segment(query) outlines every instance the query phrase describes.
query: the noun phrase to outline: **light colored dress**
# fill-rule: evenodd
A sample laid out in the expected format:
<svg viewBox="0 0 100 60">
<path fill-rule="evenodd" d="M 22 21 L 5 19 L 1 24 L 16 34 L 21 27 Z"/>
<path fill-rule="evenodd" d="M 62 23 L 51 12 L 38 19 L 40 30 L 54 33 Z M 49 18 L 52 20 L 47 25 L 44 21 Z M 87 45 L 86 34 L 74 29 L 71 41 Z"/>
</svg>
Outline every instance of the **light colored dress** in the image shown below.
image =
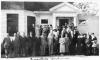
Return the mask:
<svg viewBox="0 0 100 60">
<path fill-rule="evenodd" d="M 65 53 L 65 38 L 60 38 L 59 42 L 60 44 L 60 53 Z"/>
<path fill-rule="evenodd" d="M 53 46 L 54 34 L 53 33 L 49 33 L 48 38 L 48 42 L 49 50 L 49 54 L 53 54 Z"/>
<path fill-rule="evenodd" d="M 40 36 L 40 28 L 38 27 L 36 27 L 36 36 Z"/>
<path fill-rule="evenodd" d="M 41 55 L 45 55 L 46 46 L 47 46 L 46 38 L 42 35 L 41 38 Z"/>
</svg>

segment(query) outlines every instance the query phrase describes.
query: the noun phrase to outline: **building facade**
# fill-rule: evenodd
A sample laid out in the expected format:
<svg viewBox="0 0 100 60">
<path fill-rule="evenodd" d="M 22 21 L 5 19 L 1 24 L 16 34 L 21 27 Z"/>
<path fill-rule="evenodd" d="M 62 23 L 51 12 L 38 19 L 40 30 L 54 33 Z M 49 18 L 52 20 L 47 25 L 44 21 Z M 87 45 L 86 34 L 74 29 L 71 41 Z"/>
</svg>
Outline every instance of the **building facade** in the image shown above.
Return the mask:
<svg viewBox="0 0 100 60">
<path fill-rule="evenodd" d="M 75 23 L 73 24 L 78 27 L 79 32 L 84 33 L 88 32 L 91 33 L 95 33 L 95 34 L 99 40 L 98 36 L 99 38 L 99 16 L 97 16 L 93 14 L 83 15 L 79 13 L 82 11 L 69 3 L 62 3 L 58 4 L 48 9 L 50 10 L 46 11 L 35 11 L 23 10 L 19 10 L 1 9 L 1 21 L 2 19 L 1 28 L 2 28 L 1 30 L 2 36 L 1 34 L 2 39 L 7 35 L 5 34 L 10 32 L 11 29 L 11 36 L 12 38 L 13 36 L 12 34 L 18 32 L 18 30 L 21 34 L 21 36 L 23 32 L 27 33 L 25 34 L 28 35 L 28 29 L 32 24 L 39 25 L 45 25 L 50 24 L 48 25 L 52 24 L 54 29 L 57 27 L 55 26 L 62 26 L 65 22 L 70 25 L 71 23 Z"/>
</svg>

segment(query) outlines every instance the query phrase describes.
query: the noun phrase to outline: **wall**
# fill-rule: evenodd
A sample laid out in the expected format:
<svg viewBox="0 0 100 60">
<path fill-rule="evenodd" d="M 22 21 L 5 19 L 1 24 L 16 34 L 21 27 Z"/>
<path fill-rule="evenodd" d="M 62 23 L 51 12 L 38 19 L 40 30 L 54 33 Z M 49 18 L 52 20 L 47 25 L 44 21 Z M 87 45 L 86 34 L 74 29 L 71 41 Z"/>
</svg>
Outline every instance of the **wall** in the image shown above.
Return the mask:
<svg viewBox="0 0 100 60">
<path fill-rule="evenodd" d="M 25 22 L 24 20 L 25 26 L 24 25 L 25 29 L 26 30 L 24 30 L 26 35 L 28 35 L 27 32 L 27 16 L 32 16 L 36 17 L 36 15 L 31 11 L 24 10 L 25 13 L 24 14 L 25 18 L 24 16 Z M 35 17 L 35 19 L 36 19 L 36 18 Z M 35 23 L 36 23 L 36 22 L 35 21 Z"/>
<path fill-rule="evenodd" d="M 36 24 L 41 24 L 41 19 L 48 19 L 48 24 L 52 24 L 53 23 L 53 19 L 51 14 L 45 14 L 35 15 L 32 11 L 20 10 L 1 10 L 1 29 L 2 27 L 1 32 L 1 38 L 2 36 L 1 40 L 1 42 L 6 35 L 7 29 L 7 15 L 8 13 L 11 14 L 9 13 L 14 14 L 18 14 L 19 15 L 18 18 L 19 16 L 18 21 L 19 19 L 18 24 L 19 22 L 18 27 L 19 27 L 18 31 L 22 33 L 21 34 L 24 32 L 25 32 L 27 36 L 27 16 L 35 16 L 36 18 Z M 80 32 L 82 33 L 86 33 L 88 30 L 91 34 L 93 31 L 99 40 L 99 17 L 97 17 L 93 15 L 89 16 L 85 15 L 78 15 L 77 20 L 78 18 L 77 23 L 77 25 Z M 81 20 L 79 19 L 84 19 L 88 20 L 86 25 L 80 25 L 78 24 L 78 20 Z M 69 22 L 74 22 L 72 21 L 71 21 Z M 90 16 L 90 20 L 89 18 Z M 73 19 L 72 17 L 71 19 Z M 58 21 L 57 22 L 58 24 Z"/>
<path fill-rule="evenodd" d="M 78 28 L 81 33 L 86 33 L 88 31 L 91 35 L 91 33 L 95 33 L 95 34 L 97 37 L 99 41 L 99 17 L 94 15 L 88 16 L 90 15 L 78 15 L 78 20 L 83 19 L 88 20 L 86 25 L 79 25 L 78 23 Z"/>
<path fill-rule="evenodd" d="M 22 36 L 23 33 L 24 31 L 27 36 L 27 16 L 32 16 L 36 17 L 34 13 L 32 11 L 22 10 L 1 10 L 1 16 L 2 22 L 1 20 L 2 24 L 1 22 L 1 29 L 2 27 L 1 32 L 1 38 L 2 36 L 1 40 L 4 40 L 2 39 L 6 36 L 7 30 L 7 14 L 18 14 L 18 30 Z M 13 36 L 11 36 L 11 39 L 13 39 Z"/>
<path fill-rule="evenodd" d="M 36 21 L 36 24 L 46 25 L 45 24 L 41 24 L 41 19 L 48 19 L 48 23 L 49 25 L 53 23 L 52 19 L 53 21 L 52 16 L 51 14 L 40 14 L 36 17 L 38 17 Z"/>
<path fill-rule="evenodd" d="M 24 10 L 1 10 L 1 29 L 2 27 L 1 32 L 1 42 L 6 35 L 7 31 L 7 14 L 18 14 L 18 26 L 19 28 L 18 29 L 19 33 L 20 31 L 22 35 L 22 31 L 23 33 L 25 29 L 24 18 Z M 14 36 L 11 36 L 11 40 L 13 37 Z"/>
</svg>

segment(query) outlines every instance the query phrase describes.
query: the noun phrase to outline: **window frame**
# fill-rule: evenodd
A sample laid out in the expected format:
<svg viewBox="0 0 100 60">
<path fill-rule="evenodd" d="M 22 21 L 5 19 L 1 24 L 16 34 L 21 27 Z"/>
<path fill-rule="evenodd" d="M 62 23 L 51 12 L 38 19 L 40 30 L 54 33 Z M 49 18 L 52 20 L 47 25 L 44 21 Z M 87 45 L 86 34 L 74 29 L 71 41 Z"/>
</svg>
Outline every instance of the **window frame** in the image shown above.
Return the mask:
<svg viewBox="0 0 100 60">
<path fill-rule="evenodd" d="M 48 23 L 48 19 L 42 19 L 41 20 L 41 24 L 48 24 Z M 47 21 L 47 23 L 42 23 L 42 20 L 43 20 Z"/>
<path fill-rule="evenodd" d="M 14 33 L 17 33 L 18 32 L 19 28 L 18 28 L 19 25 L 18 25 L 18 22 L 19 22 L 19 14 L 18 13 L 8 13 L 6 15 L 7 16 L 6 19 L 7 20 L 7 25 L 6 25 L 7 27 L 6 28 L 7 28 L 6 32 L 9 33 L 9 36 L 14 36 Z M 15 15 L 16 18 L 17 18 L 17 24 L 14 24 L 14 25 L 8 25 L 9 24 L 8 19 L 13 17 L 8 17 L 8 15 Z M 8 27 L 15 27 L 17 30 L 15 30 L 17 32 L 12 33 L 8 30 L 9 29 Z M 11 22 L 12 24 L 13 22 Z M 11 20 L 12 21 L 12 20 Z"/>
<path fill-rule="evenodd" d="M 83 20 L 88 21 L 85 19 L 79 19 L 78 22 L 78 25 L 85 26 L 83 25 L 87 25 L 87 22 L 84 23 L 86 24 L 79 24 L 81 20 L 82 21 Z"/>
</svg>

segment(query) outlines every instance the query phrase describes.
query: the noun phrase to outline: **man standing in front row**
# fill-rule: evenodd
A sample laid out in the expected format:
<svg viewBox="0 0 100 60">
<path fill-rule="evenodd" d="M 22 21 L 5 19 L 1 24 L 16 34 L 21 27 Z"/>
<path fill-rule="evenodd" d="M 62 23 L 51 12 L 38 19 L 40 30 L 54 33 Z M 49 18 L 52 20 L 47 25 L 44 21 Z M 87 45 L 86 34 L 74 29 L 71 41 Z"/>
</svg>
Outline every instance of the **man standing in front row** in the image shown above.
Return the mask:
<svg viewBox="0 0 100 60">
<path fill-rule="evenodd" d="M 7 37 L 4 38 L 3 43 L 5 51 L 5 55 L 7 59 L 8 55 L 11 51 L 11 40 L 9 36 L 9 33 L 7 33 Z"/>
<path fill-rule="evenodd" d="M 19 47 L 20 43 L 19 38 L 18 38 L 16 33 L 14 33 L 14 38 L 13 42 L 14 46 L 14 57 L 17 57 L 19 54 Z"/>
<path fill-rule="evenodd" d="M 25 36 L 25 32 L 23 32 L 23 35 L 20 43 L 21 45 L 21 56 L 26 56 L 26 52 L 27 42 L 27 37 Z"/>
<path fill-rule="evenodd" d="M 20 57 L 22 52 L 21 51 L 21 45 L 22 35 L 21 37 L 20 32 L 17 32 L 17 37 L 19 40 L 19 55 Z"/>
<path fill-rule="evenodd" d="M 32 32 L 30 32 L 30 35 L 28 37 L 28 55 L 31 56 L 35 54 L 35 51 L 34 53 L 35 50 L 35 46 L 34 48 L 35 44 L 35 40 L 32 34 Z"/>
<path fill-rule="evenodd" d="M 41 42 L 41 38 L 38 33 L 35 38 L 35 48 L 36 56 L 40 56 L 40 52 L 41 48 L 40 50 Z"/>
</svg>

